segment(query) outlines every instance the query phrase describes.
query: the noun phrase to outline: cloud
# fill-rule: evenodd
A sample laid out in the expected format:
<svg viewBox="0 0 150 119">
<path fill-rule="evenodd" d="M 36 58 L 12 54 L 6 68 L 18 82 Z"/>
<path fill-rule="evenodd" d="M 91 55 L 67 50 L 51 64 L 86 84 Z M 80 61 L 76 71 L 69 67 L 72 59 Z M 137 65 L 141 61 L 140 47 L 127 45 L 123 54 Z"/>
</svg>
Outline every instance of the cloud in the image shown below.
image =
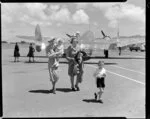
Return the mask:
<svg viewBox="0 0 150 119">
<path fill-rule="evenodd" d="M 50 9 L 54 11 L 57 11 L 60 7 L 60 5 L 50 5 Z"/>
<path fill-rule="evenodd" d="M 76 13 L 73 14 L 71 13 L 68 8 L 64 7 L 61 8 L 56 10 L 56 9 L 52 11 L 53 10 L 49 9 L 48 8 L 47 13 L 49 16 L 50 20 L 59 22 L 63 23 L 76 24 L 85 24 L 89 23 L 89 17 L 85 12 L 85 11 L 81 9 L 74 12 Z"/>
<path fill-rule="evenodd" d="M 101 10 L 102 12 L 103 10 L 104 15 L 109 21 L 109 26 L 115 28 L 117 24 L 117 20 L 120 19 L 128 19 L 135 22 L 140 22 L 145 24 L 145 12 L 144 8 L 142 8 L 138 6 L 132 5 L 134 4 L 124 3 L 121 4 L 117 3 L 106 3 L 108 4 L 102 3 L 94 3 L 92 4 L 94 8 L 95 7 Z"/>
<path fill-rule="evenodd" d="M 57 23 L 56 26 L 59 27 L 63 25 L 61 23 Z"/>
<path fill-rule="evenodd" d="M 47 22 L 37 21 L 32 21 L 31 24 L 34 25 L 34 26 L 38 24 L 42 26 L 49 26 L 53 24 L 51 22 Z"/>
<path fill-rule="evenodd" d="M 98 23 L 97 22 L 93 22 L 94 27 L 95 26 L 98 26 Z"/>
<path fill-rule="evenodd" d="M 12 18 L 4 14 L 2 16 L 2 22 L 5 23 L 5 22 L 10 23 L 12 22 Z"/>
<path fill-rule="evenodd" d="M 34 24 L 38 23 L 44 26 L 47 25 L 51 25 L 54 23 L 60 22 L 61 23 L 78 24 L 87 24 L 89 21 L 89 17 L 85 12 L 85 11 L 80 9 L 80 10 L 75 11 L 75 13 L 71 13 L 67 6 L 62 6 L 55 4 L 36 3 L 2 3 L 2 20 L 3 25 L 15 22 L 21 22 L 26 23 L 32 25 L 36 25 Z M 58 26 L 60 26 L 59 24 Z"/>
<path fill-rule="evenodd" d="M 53 24 L 49 21 L 44 21 L 35 19 L 27 15 L 25 15 L 21 18 L 20 19 L 20 20 L 26 23 L 28 23 L 35 26 L 37 24 L 41 25 L 42 26 L 49 26 Z"/>
<path fill-rule="evenodd" d="M 83 9 L 87 8 L 90 3 L 74 3 L 78 6 L 75 7 L 78 9 Z"/>
<path fill-rule="evenodd" d="M 44 12 L 45 8 L 46 10 L 47 5 L 46 4 L 38 3 L 25 3 L 24 5 L 27 9 L 28 10 L 28 14 L 32 17 L 33 17 L 43 20 L 47 20 L 48 19 L 46 14 Z"/>
<path fill-rule="evenodd" d="M 17 18 L 17 12 L 20 8 L 18 4 L 8 3 L 10 4 L 6 3 L 2 3 L 2 22 L 5 23 L 9 23 L 13 22 L 13 20 L 16 16 Z"/>
<path fill-rule="evenodd" d="M 100 3 L 94 2 L 96 3 L 92 3 L 93 7 L 98 8 L 101 10 L 105 11 L 114 5 L 118 3 Z"/>
<path fill-rule="evenodd" d="M 89 22 L 89 16 L 84 12 L 85 11 L 81 9 L 77 11 L 73 14 L 72 18 L 74 22 L 74 23 L 79 24 L 83 23 L 84 24 L 88 24 Z"/>
<path fill-rule="evenodd" d="M 65 23 L 70 22 L 71 13 L 70 12 L 68 9 L 69 8 L 61 8 L 60 10 L 53 12 L 50 16 L 51 21 L 52 20 L 64 22 L 64 23 L 67 22 Z"/>
<path fill-rule="evenodd" d="M 8 3 L 10 4 L 6 3 L 3 3 L 2 6 L 2 17 L 3 15 L 2 21 L 7 21 L 7 23 L 5 22 L 6 23 L 2 22 L 7 25 L 9 23 L 17 22 L 19 21 L 27 23 L 32 25 L 36 22 L 35 21 L 40 23 L 44 25 L 44 24 L 48 24 L 48 18 L 44 12 L 44 9 L 46 9 L 46 5 L 45 5 L 41 3 Z"/>
</svg>

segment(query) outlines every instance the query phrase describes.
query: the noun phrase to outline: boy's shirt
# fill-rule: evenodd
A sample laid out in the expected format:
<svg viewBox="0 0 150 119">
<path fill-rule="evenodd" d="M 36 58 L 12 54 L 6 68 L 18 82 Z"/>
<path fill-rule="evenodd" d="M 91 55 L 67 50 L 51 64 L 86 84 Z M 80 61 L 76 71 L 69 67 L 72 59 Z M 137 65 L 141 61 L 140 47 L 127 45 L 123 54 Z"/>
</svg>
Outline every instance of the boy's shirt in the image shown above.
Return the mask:
<svg viewBox="0 0 150 119">
<path fill-rule="evenodd" d="M 94 74 L 94 77 L 97 78 L 101 78 L 106 76 L 106 71 L 103 67 L 102 69 L 97 68 Z"/>
</svg>

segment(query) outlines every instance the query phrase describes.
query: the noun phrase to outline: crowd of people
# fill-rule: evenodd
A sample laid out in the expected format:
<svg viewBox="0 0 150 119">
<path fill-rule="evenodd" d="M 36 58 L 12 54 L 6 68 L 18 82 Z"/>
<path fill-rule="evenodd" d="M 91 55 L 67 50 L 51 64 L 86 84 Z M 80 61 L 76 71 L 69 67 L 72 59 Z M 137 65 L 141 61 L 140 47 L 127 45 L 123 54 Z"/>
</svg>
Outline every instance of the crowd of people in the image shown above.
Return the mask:
<svg viewBox="0 0 150 119">
<path fill-rule="evenodd" d="M 68 62 L 68 73 L 70 80 L 71 86 L 71 90 L 74 91 L 80 91 L 79 84 L 83 82 L 84 65 L 84 61 L 91 59 L 80 49 L 80 48 L 78 44 L 78 40 L 76 37 L 72 37 L 70 41 L 70 44 L 66 50 L 65 49 L 66 58 Z M 57 83 L 59 79 L 58 72 L 57 73 L 59 66 L 59 59 L 64 53 L 64 51 L 63 40 L 59 38 L 57 39 L 55 38 L 49 41 L 49 44 L 46 48 L 46 53 L 48 57 L 48 68 L 50 81 L 52 84 L 52 88 L 49 90 L 54 94 L 56 94 L 56 83 Z M 95 99 L 102 103 L 103 103 L 102 99 L 101 98 L 103 91 L 104 93 L 105 83 L 106 71 L 104 68 L 104 63 L 103 61 L 99 61 L 98 63 L 98 67 L 97 68 L 93 75 L 96 81 L 96 85 L 99 91 L 94 93 Z M 31 62 L 31 56 L 33 59 L 33 63 L 34 61 L 34 54 L 35 50 L 31 43 L 29 47 L 29 51 L 27 55 L 29 58 L 29 62 Z M 17 58 L 18 60 L 20 55 L 19 51 L 19 47 L 17 43 L 16 43 L 14 52 L 15 62 Z M 76 82 L 74 81 L 75 79 L 76 76 Z"/>
</svg>

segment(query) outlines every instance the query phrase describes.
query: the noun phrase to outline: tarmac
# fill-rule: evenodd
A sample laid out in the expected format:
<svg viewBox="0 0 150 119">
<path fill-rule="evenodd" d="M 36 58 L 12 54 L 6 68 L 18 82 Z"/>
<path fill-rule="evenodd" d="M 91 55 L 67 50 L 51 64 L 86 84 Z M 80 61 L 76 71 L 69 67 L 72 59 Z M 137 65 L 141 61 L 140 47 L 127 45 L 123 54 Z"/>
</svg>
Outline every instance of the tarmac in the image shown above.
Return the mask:
<svg viewBox="0 0 150 119">
<path fill-rule="evenodd" d="M 145 118 L 145 52 L 131 52 L 127 50 L 123 51 L 121 56 L 118 55 L 118 51 L 110 51 L 109 54 L 110 54 L 108 59 L 100 58 L 93 58 L 85 62 L 84 69 L 84 76 L 83 81 L 80 85 L 80 91 L 71 91 L 70 79 L 68 75 L 68 67 L 65 59 L 60 59 L 61 62 L 58 71 L 60 79 L 56 85 L 56 95 L 49 92 L 52 86 L 49 80 L 47 58 L 35 58 L 36 62 L 34 63 L 28 63 L 28 57 L 20 57 L 20 62 L 14 62 L 13 53 L 14 44 L 11 44 L 11 46 L 2 45 L 2 84 L 3 106 L 3 117 L 116 117 L 139 118 Z M 100 60 L 102 60 L 105 62 L 105 66 L 107 73 L 105 81 L 106 86 L 104 92 L 102 96 L 104 104 L 94 101 L 94 93 L 97 89 L 95 84 L 95 80 L 93 77 L 93 73 L 96 67 L 96 63 Z M 21 56 L 26 56 L 28 52 L 28 47 L 22 47 L 20 44 L 20 52 Z M 103 52 L 99 51 L 92 55 L 103 57 Z M 37 53 L 36 51 L 35 56 L 44 56 L 45 52 Z"/>
</svg>

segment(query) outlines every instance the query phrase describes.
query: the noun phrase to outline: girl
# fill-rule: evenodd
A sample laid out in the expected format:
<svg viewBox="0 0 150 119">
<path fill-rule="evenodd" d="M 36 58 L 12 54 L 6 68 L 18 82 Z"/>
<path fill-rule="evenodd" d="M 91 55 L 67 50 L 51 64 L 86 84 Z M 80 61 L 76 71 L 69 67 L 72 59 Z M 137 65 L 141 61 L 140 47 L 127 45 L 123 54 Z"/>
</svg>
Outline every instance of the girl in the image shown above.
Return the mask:
<svg viewBox="0 0 150 119">
<path fill-rule="evenodd" d="M 93 75 L 96 79 L 97 88 L 100 90 L 96 93 L 94 93 L 95 97 L 95 100 L 97 100 L 97 96 L 99 96 L 98 101 L 99 99 L 99 102 L 103 103 L 102 99 L 101 98 L 103 91 L 104 93 L 105 84 L 104 79 L 105 81 L 106 74 L 106 70 L 104 68 L 104 62 L 103 61 L 99 61 L 98 63 L 98 67 L 94 73 L 94 75 Z"/>
</svg>

